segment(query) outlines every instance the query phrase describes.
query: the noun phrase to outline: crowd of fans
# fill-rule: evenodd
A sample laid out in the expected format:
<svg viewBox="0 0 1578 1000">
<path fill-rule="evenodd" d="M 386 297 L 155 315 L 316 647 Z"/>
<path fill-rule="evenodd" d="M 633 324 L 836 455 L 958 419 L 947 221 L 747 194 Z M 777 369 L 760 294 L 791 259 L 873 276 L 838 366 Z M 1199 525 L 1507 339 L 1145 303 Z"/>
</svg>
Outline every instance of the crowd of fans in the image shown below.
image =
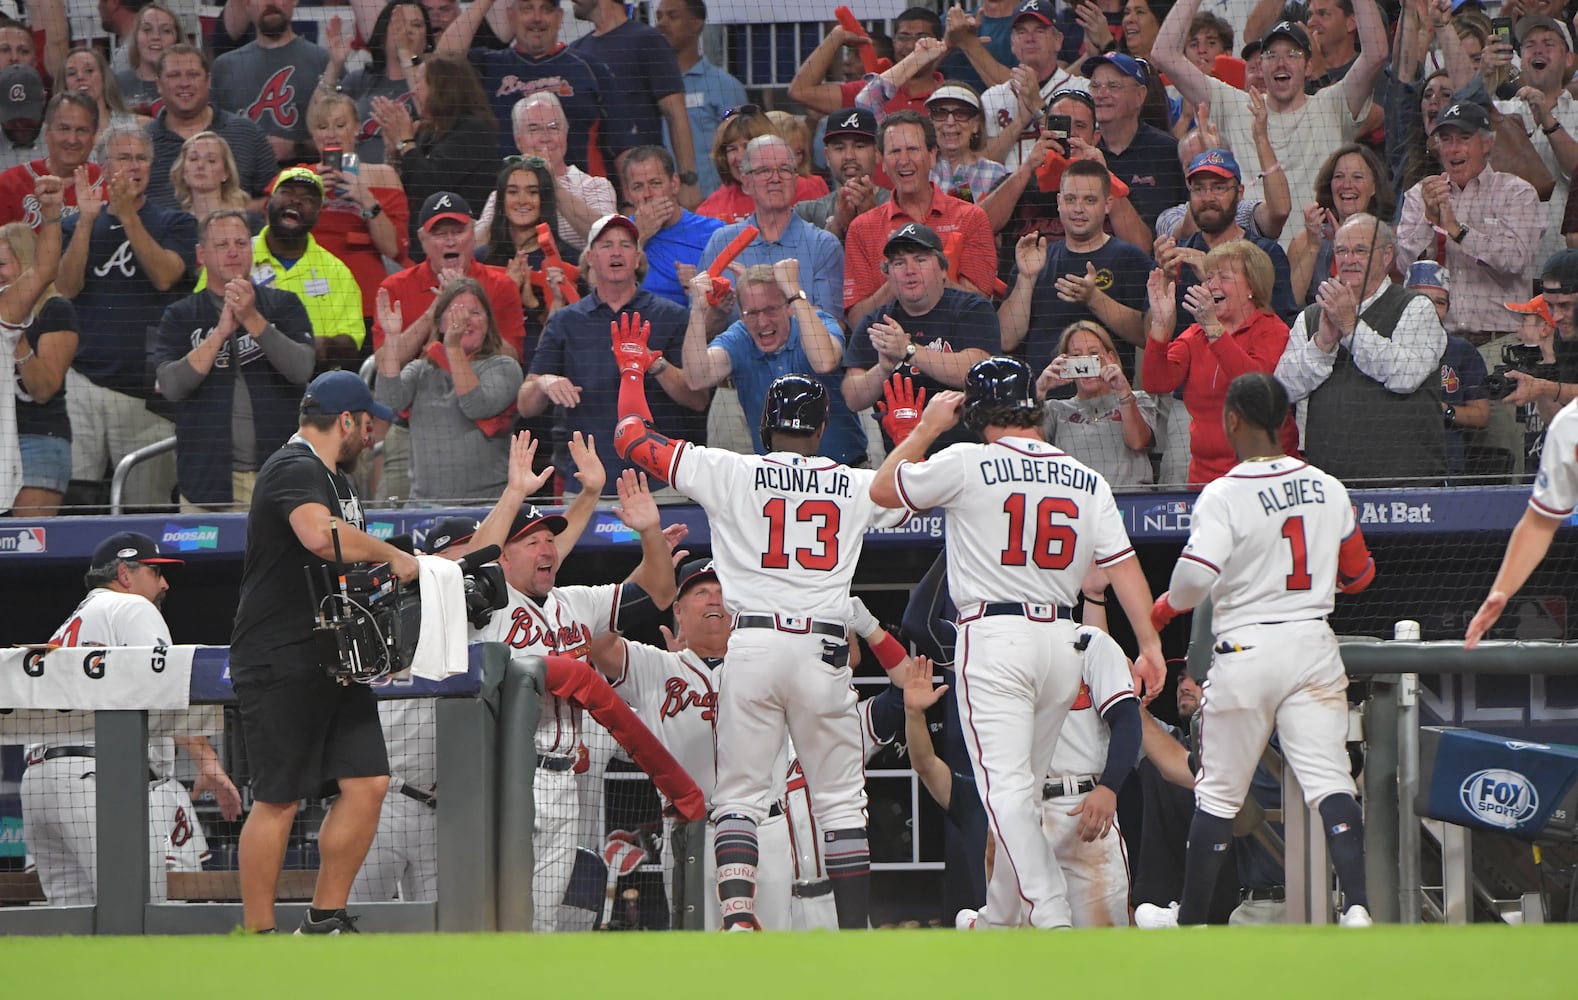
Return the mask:
<svg viewBox="0 0 1578 1000">
<path fill-rule="evenodd" d="M 3 325 L 16 388 L 0 407 L 0 506 L 30 517 L 108 501 L 111 474 L 127 455 L 173 436 L 177 447 L 133 464 L 119 498 L 131 508 L 219 509 L 245 502 L 257 467 L 278 443 L 277 403 L 325 368 L 358 368 L 400 415 L 360 474 L 379 500 L 488 500 L 504 489 L 510 430 L 525 427 L 553 443 L 537 459 L 567 469 L 570 435 L 584 432 L 612 471 L 616 370 L 605 349 L 608 324 L 633 311 L 652 325 L 654 418 L 663 433 L 751 451 L 765 383 L 789 370 L 815 374 L 838 404 L 824 449 L 851 465 L 879 458 L 886 443 L 871 413 L 893 371 L 932 391 L 958 386 L 973 360 L 1014 353 L 1040 372 L 1049 434 L 1120 487 L 1199 487 L 1233 464 L 1220 429 L 1222 392 L 1242 372 L 1271 371 L 1290 391 L 1286 444 L 1356 485 L 1508 481 L 1536 468 L 1545 424 L 1578 389 L 1578 203 L 1568 197 L 1578 153 L 1573 23 L 1555 0 L 1258 0 L 983 0 L 978 9 L 911 7 L 886 24 L 830 23 L 784 93 L 750 90 L 711 58 L 705 0 L 660 0 L 642 21 L 614 0 L 546 0 L 360 0 L 310 11 L 293 0 L 232 0 L 202 24 L 161 3 L 106 0 L 91 32 L 58 0 L 31 0 L 0 32 L 0 282 L 30 268 L 58 191 L 62 251 L 41 257 L 21 323 Z M 558 475 L 542 494 L 578 489 Z"/>
</svg>

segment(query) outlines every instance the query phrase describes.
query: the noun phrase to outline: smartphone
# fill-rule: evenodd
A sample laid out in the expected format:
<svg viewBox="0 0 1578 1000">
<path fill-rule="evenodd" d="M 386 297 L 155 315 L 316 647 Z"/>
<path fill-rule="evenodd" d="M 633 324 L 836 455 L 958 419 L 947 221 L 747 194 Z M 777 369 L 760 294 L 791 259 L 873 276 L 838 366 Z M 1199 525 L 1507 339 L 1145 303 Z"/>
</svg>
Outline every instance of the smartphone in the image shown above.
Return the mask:
<svg viewBox="0 0 1578 1000">
<path fill-rule="evenodd" d="M 325 145 L 322 151 L 322 161 L 326 169 L 344 170 L 344 152 L 342 147 L 338 145 Z"/>
<path fill-rule="evenodd" d="M 1064 156 L 1068 155 L 1070 151 L 1068 140 L 1070 135 L 1072 124 L 1071 116 L 1064 114 L 1047 114 L 1046 119 L 1046 129 L 1057 142 Z"/>
<path fill-rule="evenodd" d="M 1496 17 L 1491 20 L 1494 35 L 1498 35 L 1510 45 L 1514 44 L 1513 31 L 1513 19 L 1506 17 Z"/>
<path fill-rule="evenodd" d="M 1070 379 L 1099 377 L 1103 366 L 1102 359 L 1098 356 L 1070 356 L 1065 358 L 1062 368 L 1062 377 Z"/>
<path fill-rule="evenodd" d="M 358 156 L 354 153 L 343 153 L 341 159 L 341 171 L 347 173 L 359 173 L 358 161 Z"/>
<path fill-rule="evenodd" d="M 1110 27 L 1122 27 L 1124 15 L 1122 11 L 1114 12 L 1109 11 L 1104 13 L 1106 22 Z"/>
</svg>

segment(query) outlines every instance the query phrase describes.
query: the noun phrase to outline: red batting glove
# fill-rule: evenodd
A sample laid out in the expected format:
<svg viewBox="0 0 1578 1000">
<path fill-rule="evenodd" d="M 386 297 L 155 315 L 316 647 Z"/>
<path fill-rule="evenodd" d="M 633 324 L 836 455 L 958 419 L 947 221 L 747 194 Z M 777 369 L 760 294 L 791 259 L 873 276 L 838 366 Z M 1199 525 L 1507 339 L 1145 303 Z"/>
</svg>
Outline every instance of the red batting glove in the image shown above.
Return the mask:
<svg viewBox="0 0 1578 1000">
<path fill-rule="evenodd" d="M 1179 609 L 1174 608 L 1170 603 L 1170 592 L 1165 592 L 1155 600 L 1151 613 L 1151 622 L 1154 629 L 1158 632 L 1162 631 L 1172 620 L 1182 613 Z"/>
<path fill-rule="evenodd" d="M 876 411 L 882 427 L 895 445 L 902 443 L 914 430 L 919 423 L 926 396 L 925 388 L 916 393 L 910 378 L 896 372 L 883 385 L 884 400 L 877 402 Z"/>
<path fill-rule="evenodd" d="M 644 375 L 660 355 L 647 346 L 651 330 L 649 322 L 643 322 L 639 313 L 621 313 L 619 320 L 610 324 L 613 349 L 617 365 L 622 373 L 632 373 Z"/>
</svg>

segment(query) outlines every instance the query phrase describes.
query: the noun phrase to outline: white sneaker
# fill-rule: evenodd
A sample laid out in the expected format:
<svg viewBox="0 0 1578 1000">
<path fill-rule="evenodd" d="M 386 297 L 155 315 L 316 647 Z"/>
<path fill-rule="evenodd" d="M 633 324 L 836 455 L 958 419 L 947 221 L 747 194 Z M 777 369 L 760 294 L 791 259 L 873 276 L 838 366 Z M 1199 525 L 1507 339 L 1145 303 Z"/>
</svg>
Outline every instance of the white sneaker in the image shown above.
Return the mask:
<svg viewBox="0 0 1578 1000">
<path fill-rule="evenodd" d="M 1372 917 L 1365 906 L 1357 904 L 1348 908 L 1341 916 L 1338 924 L 1343 927 L 1360 928 L 1367 928 L 1373 925 Z"/>
<path fill-rule="evenodd" d="M 957 930 L 975 930 L 982 922 L 981 912 L 973 909 L 961 909 L 956 915 L 955 925 Z"/>
<path fill-rule="evenodd" d="M 1165 908 L 1149 903 L 1142 903 L 1136 908 L 1134 916 L 1137 927 L 1144 929 L 1174 928 L 1178 926 L 1178 918 L 1179 904 L 1175 901 Z"/>
</svg>

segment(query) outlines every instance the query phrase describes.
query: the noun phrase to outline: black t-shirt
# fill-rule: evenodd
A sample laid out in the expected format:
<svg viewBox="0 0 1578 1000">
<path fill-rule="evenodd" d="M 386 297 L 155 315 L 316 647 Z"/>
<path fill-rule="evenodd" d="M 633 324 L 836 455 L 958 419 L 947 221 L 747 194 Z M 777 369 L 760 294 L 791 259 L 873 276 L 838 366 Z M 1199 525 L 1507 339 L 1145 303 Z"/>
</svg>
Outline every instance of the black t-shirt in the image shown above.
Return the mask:
<svg viewBox="0 0 1578 1000">
<path fill-rule="evenodd" d="M 359 529 L 366 527 L 360 504 L 348 477 L 328 469 L 304 440 L 296 436 L 266 461 L 258 474 L 248 519 L 243 573 L 230 653 L 231 669 L 299 666 L 316 662 L 311 645 L 318 598 L 324 593 L 328 564 L 303 546 L 290 523 L 291 512 L 306 504 L 320 504 Z"/>
<path fill-rule="evenodd" d="M 1097 145 L 1104 153 L 1109 171 L 1129 186 L 1128 200 L 1147 225 L 1153 228 L 1158 215 L 1168 208 L 1188 201 L 1188 191 L 1179 158 L 1177 141 L 1167 133 L 1142 122 L 1131 144 L 1120 154 L 1110 153 L 1104 142 Z"/>
<path fill-rule="evenodd" d="M 1096 269 L 1097 287 L 1120 305 L 1143 312 L 1148 308 L 1147 282 L 1153 265 L 1150 258 L 1144 251 L 1116 238 L 1109 238 L 1101 247 L 1090 253 L 1071 252 L 1063 241 L 1048 245 L 1047 263 L 1038 277 L 1032 295 L 1030 324 L 1020 351 L 1034 372 L 1039 373 L 1053 358 L 1063 331 L 1070 324 L 1081 320 L 1100 321 L 1086 304 L 1064 301 L 1057 296 L 1056 283 L 1060 277 L 1071 275 L 1085 276 L 1088 263 Z M 1136 375 L 1134 363 L 1135 347 L 1113 334 L 1113 338 L 1124 373 L 1133 379 Z M 1009 281 L 1010 289 L 1017 278 L 1017 266 Z"/>
<path fill-rule="evenodd" d="M 25 389 L 20 371 L 17 372 L 16 432 L 20 435 L 44 435 L 68 440 L 72 439 L 71 426 L 66 405 L 64 383 L 48 401 L 43 403 L 34 403 Z M 31 349 L 38 352 L 43 337 L 47 334 L 66 331 L 78 333 L 76 313 L 70 301 L 58 295 L 47 299 L 24 334 Z"/>
<path fill-rule="evenodd" d="M 978 347 L 990 356 L 1000 353 L 1001 337 L 998 321 L 989 301 L 979 295 L 948 287 L 932 310 L 920 316 L 912 316 L 896 303 L 879 308 L 861 319 L 844 352 L 845 369 L 869 369 L 877 363 L 878 355 L 870 341 L 869 327 L 889 314 L 910 336 L 919 349 L 950 353 Z M 906 365 L 901 365 L 897 371 L 911 378 L 916 389 L 925 388 L 928 399 L 950 388 Z M 954 443 L 978 440 L 961 422 L 939 438 L 927 452 L 931 454 Z M 884 430 L 884 442 L 890 450 L 893 444 Z"/>
</svg>

